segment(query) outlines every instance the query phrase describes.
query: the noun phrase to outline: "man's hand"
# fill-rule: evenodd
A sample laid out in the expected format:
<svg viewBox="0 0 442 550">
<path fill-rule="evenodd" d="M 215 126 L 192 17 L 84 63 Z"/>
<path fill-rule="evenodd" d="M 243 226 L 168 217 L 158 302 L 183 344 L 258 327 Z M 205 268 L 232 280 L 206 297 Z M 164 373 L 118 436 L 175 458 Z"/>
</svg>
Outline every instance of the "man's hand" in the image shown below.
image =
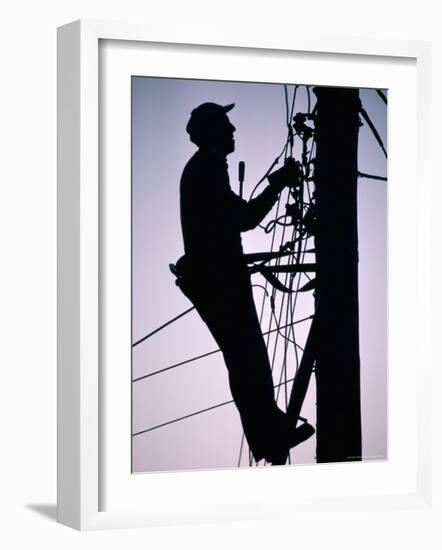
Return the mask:
<svg viewBox="0 0 442 550">
<path fill-rule="evenodd" d="M 268 180 L 272 188 L 279 192 L 283 190 L 286 186 L 291 187 L 295 187 L 299 185 L 300 171 L 300 167 L 299 162 L 294 159 L 289 157 L 285 161 L 284 166 L 272 173 L 268 176 Z"/>
</svg>

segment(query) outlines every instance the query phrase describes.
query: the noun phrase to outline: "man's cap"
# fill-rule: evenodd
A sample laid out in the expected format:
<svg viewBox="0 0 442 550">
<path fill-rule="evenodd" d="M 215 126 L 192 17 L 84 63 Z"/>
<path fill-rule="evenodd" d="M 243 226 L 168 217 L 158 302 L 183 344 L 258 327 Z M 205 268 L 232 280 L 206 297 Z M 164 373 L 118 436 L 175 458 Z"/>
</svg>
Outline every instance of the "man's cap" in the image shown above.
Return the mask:
<svg viewBox="0 0 442 550">
<path fill-rule="evenodd" d="M 186 131 L 191 135 L 200 135 L 219 119 L 224 117 L 228 112 L 232 110 L 235 105 L 234 103 L 224 106 L 214 103 L 206 102 L 193 109 L 189 120 L 186 127 Z"/>
</svg>

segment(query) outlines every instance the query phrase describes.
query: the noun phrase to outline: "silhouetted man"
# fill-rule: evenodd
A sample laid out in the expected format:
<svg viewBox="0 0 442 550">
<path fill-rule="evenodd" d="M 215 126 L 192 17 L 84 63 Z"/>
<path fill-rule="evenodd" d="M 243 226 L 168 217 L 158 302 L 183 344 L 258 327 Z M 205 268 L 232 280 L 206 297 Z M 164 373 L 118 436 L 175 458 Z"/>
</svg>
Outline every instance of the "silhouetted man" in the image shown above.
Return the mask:
<svg viewBox="0 0 442 550">
<path fill-rule="evenodd" d="M 234 128 L 227 115 L 234 105 L 221 106 L 213 103 L 205 103 L 193 110 L 186 128 L 192 142 L 198 146 L 198 150 L 184 167 L 180 187 L 181 220 L 185 254 L 177 263 L 177 283 L 194 305 L 211 332 L 223 354 L 228 371 L 232 396 L 238 409 L 249 446 L 256 461 L 265 459 L 273 464 L 284 464 L 290 448 L 309 437 L 314 429 L 307 424 L 296 430 L 276 404 L 270 365 L 254 302 L 250 277 L 243 253 L 241 232 L 255 228 L 271 209 L 283 188 L 298 177 L 298 167 L 292 159 L 282 168 L 268 176 L 269 185 L 259 196 L 247 202 L 235 194 L 230 188 L 226 156 L 234 151 Z"/>
</svg>

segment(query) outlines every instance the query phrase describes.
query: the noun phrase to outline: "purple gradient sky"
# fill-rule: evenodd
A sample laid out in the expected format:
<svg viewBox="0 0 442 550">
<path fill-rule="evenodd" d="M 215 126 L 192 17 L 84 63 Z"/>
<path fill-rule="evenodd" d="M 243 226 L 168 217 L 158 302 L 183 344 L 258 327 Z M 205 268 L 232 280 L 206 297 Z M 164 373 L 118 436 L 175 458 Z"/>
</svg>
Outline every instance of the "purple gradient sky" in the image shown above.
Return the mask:
<svg viewBox="0 0 442 550">
<path fill-rule="evenodd" d="M 195 150 L 184 129 L 192 108 L 206 101 L 237 105 L 229 115 L 236 128 L 236 151 L 228 157 L 231 185 L 237 192 L 237 167 L 240 159 L 246 162 L 245 198 L 282 149 L 286 137 L 284 87 L 279 84 L 262 84 L 134 77 L 132 81 L 133 123 L 133 340 L 137 340 L 191 305 L 176 287 L 168 266 L 183 253 L 179 214 L 179 181 L 183 167 Z M 363 431 L 363 454 L 366 459 L 386 458 L 387 447 L 387 183 L 361 179 L 358 183 L 361 384 Z M 133 472 L 164 470 L 235 467 L 238 461 L 242 430 L 235 407 L 229 405 L 133 438 Z M 133 433 L 230 399 L 226 368 L 219 353 L 133 384 Z M 217 348 L 203 321 L 193 312 L 134 349 L 133 358 L 133 378 Z M 360 128 L 359 149 L 359 171 L 386 176 L 386 160 L 366 125 Z M 387 134 L 387 109 L 374 90 L 360 90 L 361 99 L 385 143 Z M 270 249 L 270 236 L 257 229 L 243 235 L 244 250 L 248 252 Z M 294 463 L 315 463 L 315 441 L 314 437 L 291 453 Z M 313 379 L 301 414 L 315 424 L 315 385 Z M 313 301 L 310 293 L 299 298 L 295 318 L 299 319 L 312 313 Z M 307 99 L 305 88 L 299 87 L 295 111 L 306 111 Z M 304 323 L 296 327 L 296 339 L 302 346 L 309 326 Z M 256 287 L 255 298 L 259 307 L 264 293 Z M 276 351 L 276 364 L 282 363 L 282 345 Z M 278 404 L 284 407 L 284 392 L 280 392 Z M 269 314 L 267 305 L 264 312 L 264 327 Z M 278 381 L 280 371 L 275 371 L 274 378 Z M 245 452 L 241 465 L 247 465 Z M 253 283 L 261 283 L 256 275 Z"/>
</svg>

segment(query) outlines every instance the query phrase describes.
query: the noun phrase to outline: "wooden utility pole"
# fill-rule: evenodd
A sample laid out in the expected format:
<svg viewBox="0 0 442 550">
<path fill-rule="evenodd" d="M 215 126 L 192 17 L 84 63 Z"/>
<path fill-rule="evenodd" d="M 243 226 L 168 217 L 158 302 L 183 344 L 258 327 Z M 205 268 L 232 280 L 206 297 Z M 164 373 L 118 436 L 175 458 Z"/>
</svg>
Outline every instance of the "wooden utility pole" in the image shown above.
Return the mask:
<svg viewBox="0 0 442 550">
<path fill-rule="evenodd" d="M 315 249 L 316 247 L 318 317 L 316 327 L 315 371 L 317 386 L 317 462 L 336 462 L 361 459 L 360 365 L 359 348 L 358 295 L 357 182 L 357 156 L 360 100 L 358 89 L 318 87 L 313 90 L 317 96 L 315 185 L 316 213 Z"/>
</svg>

